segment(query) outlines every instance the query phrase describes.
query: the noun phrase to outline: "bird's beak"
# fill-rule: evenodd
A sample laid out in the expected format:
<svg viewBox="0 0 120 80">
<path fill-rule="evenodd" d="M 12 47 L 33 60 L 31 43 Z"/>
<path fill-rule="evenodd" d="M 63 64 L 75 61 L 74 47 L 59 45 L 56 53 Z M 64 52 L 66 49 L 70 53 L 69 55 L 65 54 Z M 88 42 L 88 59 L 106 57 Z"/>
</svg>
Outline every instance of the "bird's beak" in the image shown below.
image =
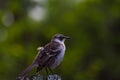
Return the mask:
<svg viewBox="0 0 120 80">
<path fill-rule="evenodd" d="M 67 36 L 63 36 L 66 38 L 64 39 L 69 39 L 71 38 Z"/>
</svg>

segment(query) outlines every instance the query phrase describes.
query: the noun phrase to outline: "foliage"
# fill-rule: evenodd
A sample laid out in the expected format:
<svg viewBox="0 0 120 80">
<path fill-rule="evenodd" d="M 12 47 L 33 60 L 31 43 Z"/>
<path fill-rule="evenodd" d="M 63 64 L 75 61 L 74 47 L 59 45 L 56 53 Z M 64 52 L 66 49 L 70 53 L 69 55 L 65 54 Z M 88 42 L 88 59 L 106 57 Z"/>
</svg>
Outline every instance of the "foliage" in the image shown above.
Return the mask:
<svg viewBox="0 0 120 80">
<path fill-rule="evenodd" d="M 61 33 L 67 35 L 71 37 L 71 40 L 67 41 L 66 40 L 66 45 L 67 49 L 63 63 L 53 72 L 60 74 L 61 75 L 63 80 L 120 80 L 120 75 L 119 77 L 120 71 L 120 28 L 120 22 L 119 24 L 120 18 L 120 1 L 118 0 L 62 0 L 1 0 L 0 3 L 0 65 L 1 63 L 0 70 L 0 80 L 12 80 L 16 78 L 20 72 L 26 68 L 32 61 L 37 52 L 37 47 L 42 46 L 48 42 L 49 42 L 51 37 L 56 33 Z M 42 7 L 46 14 L 44 14 L 42 19 L 39 20 L 39 15 L 37 20 L 32 18 L 30 14 L 30 10 L 36 6 Z M 34 70 L 30 73 L 30 74 L 34 74 Z M 35 2 L 35 1 L 39 1 L 40 2 Z"/>
</svg>

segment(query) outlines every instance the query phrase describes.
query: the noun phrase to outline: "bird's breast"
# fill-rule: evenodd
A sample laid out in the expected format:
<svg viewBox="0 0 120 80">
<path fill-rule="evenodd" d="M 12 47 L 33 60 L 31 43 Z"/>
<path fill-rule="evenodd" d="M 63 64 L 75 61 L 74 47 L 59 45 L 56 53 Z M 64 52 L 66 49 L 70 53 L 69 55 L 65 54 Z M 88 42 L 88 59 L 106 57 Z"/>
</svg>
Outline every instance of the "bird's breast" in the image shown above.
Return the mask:
<svg viewBox="0 0 120 80">
<path fill-rule="evenodd" d="M 61 49 L 60 53 L 56 56 L 55 63 L 51 65 L 51 68 L 55 68 L 56 67 L 60 64 L 63 59 L 65 51 L 65 45 L 63 43 L 59 48 Z"/>
</svg>

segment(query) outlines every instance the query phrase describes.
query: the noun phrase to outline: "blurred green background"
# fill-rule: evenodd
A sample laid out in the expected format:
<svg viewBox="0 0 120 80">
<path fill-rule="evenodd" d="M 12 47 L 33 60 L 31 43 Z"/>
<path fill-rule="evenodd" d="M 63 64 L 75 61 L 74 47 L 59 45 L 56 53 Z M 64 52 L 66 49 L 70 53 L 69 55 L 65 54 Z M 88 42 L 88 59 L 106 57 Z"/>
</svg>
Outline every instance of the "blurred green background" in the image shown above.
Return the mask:
<svg viewBox="0 0 120 80">
<path fill-rule="evenodd" d="M 53 71 L 62 76 L 62 80 L 120 80 L 120 0 L 0 0 L 0 80 L 15 80 L 19 73 L 25 69 L 32 61 L 37 53 L 37 47 L 42 46 L 50 41 L 52 36 L 57 33 L 61 33 L 71 37 L 71 40 L 65 41 L 67 49 L 64 60 L 58 68 Z M 34 74 L 34 68 L 32 72 L 29 73 Z M 44 69 L 43 72 L 44 74 Z"/>
</svg>

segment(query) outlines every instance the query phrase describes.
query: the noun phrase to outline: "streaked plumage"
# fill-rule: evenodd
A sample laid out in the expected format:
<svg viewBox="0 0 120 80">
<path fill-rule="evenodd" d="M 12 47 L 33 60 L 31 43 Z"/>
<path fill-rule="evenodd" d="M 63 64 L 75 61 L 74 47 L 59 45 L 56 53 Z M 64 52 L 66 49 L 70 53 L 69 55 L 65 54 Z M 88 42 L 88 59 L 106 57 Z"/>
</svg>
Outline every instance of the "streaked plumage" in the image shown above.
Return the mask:
<svg viewBox="0 0 120 80">
<path fill-rule="evenodd" d="M 39 51 L 31 65 L 24 70 L 20 75 L 18 78 L 19 80 L 23 80 L 24 76 L 34 67 L 36 66 L 37 68 L 37 72 L 39 72 L 42 68 L 46 67 L 45 68 L 47 67 L 53 69 L 57 67 L 63 59 L 65 51 L 65 47 L 64 43 L 65 39 L 66 39 L 70 38 L 61 34 L 56 34 L 51 40 L 51 42 L 42 47 L 39 47 L 38 49 Z"/>
</svg>

